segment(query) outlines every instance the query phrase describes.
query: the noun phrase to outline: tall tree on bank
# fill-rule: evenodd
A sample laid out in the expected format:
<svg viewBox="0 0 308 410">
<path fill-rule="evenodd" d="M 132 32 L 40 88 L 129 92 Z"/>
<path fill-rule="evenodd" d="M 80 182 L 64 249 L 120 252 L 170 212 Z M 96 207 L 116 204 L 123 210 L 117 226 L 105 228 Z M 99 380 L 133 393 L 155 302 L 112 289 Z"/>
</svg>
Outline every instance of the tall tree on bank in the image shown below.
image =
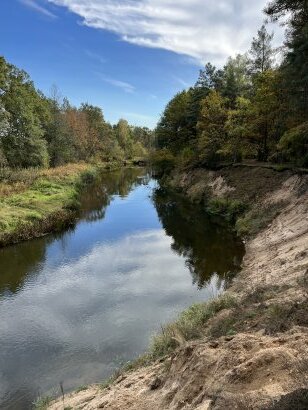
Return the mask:
<svg viewBox="0 0 308 410">
<path fill-rule="evenodd" d="M 197 126 L 199 134 L 198 135 L 198 157 L 201 164 L 209 166 L 214 165 L 220 158 L 220 152 L 226 141 L 226 136 L 225 125 L 227 118 L 227 107 L 226 109 L 227 100 L 218 92 L 213 89 L 201 103 L 201 111 L 199 120 Z"/>
<path fill-rule="evenodd" d="M 8 135 L 9 129 L 9 114 L 5 109 L 3 105 L 0 100 L 0 166 L 8 165 L 7 164 L 7 160 L 4 154 L 2 147 L 2 139 L 6 137 Z"/>
<path fill-rule="evenodd" d="M 74 160 L 76 156 L 75 148 L 69 130 L 65 117 L 64 112 L 70 108 L 70 103 L 65 99 L 63 99 L 56 85 L 53 85 L 50 91 L 50 96 L 48 100 L 50 112 L 50 121 L 47 125 L 45 135 L 48 145 L 48 150 L 50 158 L 50 166 L 58 166 Z"/>
<path fill-rule="evenodd" d="M 218 70 L 215 66 L 208 62 L 203 69 L 199 71 L 199 76 L 194 86 L 188 90 L 190 102 L 187 108 L 187 124 L 191 131 L 192 136 L 196 137 L 197 133 L 197 124 L 199 117 L 201 105 L 201 101 L 209 94 L 210 90 L 221 90 L 223 82 L 223 70 Z"/>
<path fill-rule="evenodd" d="M 218 91 L 220 90 L 222 85 L 223 79 L 223 71 L 221 70 L 217 70 L 215 66 L 210 63 L 207 63 L 204 69 L 199 71 L 199 76 L 195 86 L 197 88 L 203 89 L 209 91 L 215 89 Z"/>
<path fill-rule="evenodd" d="M 230 107 L 234 108 L 236 104 L 236 99 L 239 97 L 247 97 L 251 89 L 251 79 L 249 73 L 249 60 L 246 54 L 242 55 L 238 54 L 235 58 L 229 57 L 228 61 L 224 68 L 223 72 L 222 85 L 220 90 L 222 95 L 228 99 Z"/>
<path fill-rule="evenodd" d="M 250 51 L 250 69 L 253 74 L 263 73 L 263 72 L 272 68 L 274 63 L 274 56 L 276 51 L 272 46 L 272 41 L 274 37 L 274 33 L 268 33 L 264 23 L 258 32 L 257 37 L 254 37 L 252 43 Z"/>
<path fill-rule="evenodd" d="M 168 148 L 175 154 L 180 152 L 185 146 L 189 145 L 191 141 L 192 133 L 188 116 L 188 110 L 190 106 L 190 93 L 187 91 L 183 91 L 177 94 L 168 104 L 160 120 L 156 129 L 156 135 L 158 148 Z"/>
<path fill-rule="evenodd" d="M 261 74 L 255 79 L 254 90 L 254 95 L 251 101 L 251 111 L 250 126 L 253 130 L 251 141 L 256 147 L 257 160 L 262 161 L 267 161 L 270 153 L 275 151 L 275 148 L 282 134 L 279 127 L 283 125 L 283 120 L 281 120 L 281 115 L 283 108 L 280 98 L 279 78 L 276 71 L 269 70 Z"/>
<path fill-rule="evenodd" d="M 286 45 L 288 50 L 281 68 L 285 80 L 283 86 L 286 89 L 288 98 L 290 102 L 290 109 L 296 109 L 297 115 L 297 124 L 298 124 L 308 119 L 308 0 L 275 0 L 270 2 L 265 9 L 265 13 L 274 21 L 282 20 L 283 22 L 287 21 L 287 34 Z"/>
<path fill-rule="evenodd" d="M 7 134 L 1 138 L 1 144 L 3 152 L 10 166 L 14 167 L 21 166 L 25 167 L 32 166 L 47 166 L 49 160 L 46 141 L 44 139 L 44 131 L 41 122 L 44 110 L 44 104 L 41 99 L 29 77 L 24 71 L 20 70 L 13 66 L 6 63 L 1 56 L 0 70 L 1 68 L 1 93 L 0 97 L 1 103 L 5 111 L 9 113 L 9 124 Z"/>
<path fill-rule="evenodd" d="M 236 101 L 236 105 L 234 109 L 228 111 L 227 120 L 225 125 L 225 129 L 227 133 L 226 141 L 221 150 L 221 152 L 226 158 L 230 158 L 234 162 L 238 162 L 244 157 L 253 154 L 253 148 L 251 142 L 253 134 L 252 124 L 253 120 L 252 104 L 250 100 L 243 97 L 238 97 Z"/>
<path fill-rule="evenodd" d="M 133 154 L 133 143 L 131 129 L 127 121 L 123 119 L 120 119 L 116 126 L 114 127 L 115 135 L 119 145 L 124 152 L 125 156 L 125 158 L 129 159 L 132 158 Z"/>
</svg>

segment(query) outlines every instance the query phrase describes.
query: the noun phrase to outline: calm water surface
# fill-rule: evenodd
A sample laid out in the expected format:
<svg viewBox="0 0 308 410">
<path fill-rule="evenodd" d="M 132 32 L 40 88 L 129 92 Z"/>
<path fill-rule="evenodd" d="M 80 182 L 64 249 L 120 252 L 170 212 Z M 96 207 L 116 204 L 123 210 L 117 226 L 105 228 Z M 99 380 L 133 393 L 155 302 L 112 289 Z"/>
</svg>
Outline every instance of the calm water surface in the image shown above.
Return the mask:
<svg viewBox="0 0 308 410">
<path fill-rule="evenodd" d="M 58 235 L 53 235 L 0 250 L 0 409 L 30 409 L 37 395 L 59 394 L 59 383 L 63 382 L 65 391 L 106 378 L 120 365 L 145 351 L 153 334 L 159 329 L 161 324 L 173 319 L 183 309 L 195 302 L 204 301 L 223 290 L 225 279 L 238 270 L 244 252 L 243 245 L 221 224 L 214 223 L 197 206 L 193 206 L 179 195 L 163 190 L 144 170 L 128 169 L 120 171 L 106 173 L 83 194 L 82 201 L 82 212 L 75 228 Z"/>
</svg>

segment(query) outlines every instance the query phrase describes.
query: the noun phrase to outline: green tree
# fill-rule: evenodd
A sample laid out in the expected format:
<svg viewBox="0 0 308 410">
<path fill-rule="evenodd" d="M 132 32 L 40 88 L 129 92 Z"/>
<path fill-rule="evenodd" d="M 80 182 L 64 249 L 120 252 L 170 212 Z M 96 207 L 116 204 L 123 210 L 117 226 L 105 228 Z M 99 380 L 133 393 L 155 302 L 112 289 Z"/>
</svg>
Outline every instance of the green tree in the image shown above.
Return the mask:
<svg viewBox="0 0 308 410">
<path fill-rule="evenodd" d="M 103 129 L 103 133 L 102 154 L 102 159 L 107 161 L 112 160 L 122 160 L 125 158 L 125 154 L 123 150 L 120 146 L 117 140 L 115 133 L 115 131 L 111 124 L 105 122 Z"/>
<path fill-rule="evenodd" d="M 145 148 L 149 150 L 150 149 L 154 147 L 155 141 L 155 133 L 151 130 L 149 128 L 145 127 L 133 126 L 135 127 L 131 127 L 132 136 L 135 143 L 139 143 Z"/>
<path fill-rule="evenodd" d="M 124 153 L 126 158 L 128 159 L 132 158 L 133 154 L 133 142 L 132 138 L 131 129 L 127 121 L 123 119 L 120 119 L 118 123 L 114 128 L 116 137 L 119 144 Z"/>
<path fill-rule="evenodd" d="M 289 100 L 289 106 L 297 117 L 297 123 L 308 120 L 308 4 L 307 0 L 274 0 L 269 3 L 265 10 L 266 14 L 270 16 L 273 21 L 277 21 L 281 19 L 284 21 L 287 19 L 287 36 L 286 40 L 287 52 L 281 70 L 284 77 L 284 87 L 286 91 L 286 96 Z"/>
<path fill-rule="evenodd" d="M 8 112 L 5 109 L 1 101 L 0 102 L 0 139 L 8 135 L 9 131 L 9 121 L 10 117 Z"/>
<path fill-rule="evenodd" d="M 278 147 L 280 153 L 281 153 L 284 160 L 293 162 L 300 166 L 308 167 L 308 121 L 286 132 L 283 136 L 279 142 Z"/>
<path fill-rule="evenodd" d="M 45 137 L 48 143 L 48 150 L 50 158 L 50 162 L 51 166 L 58 166 L 69 162 L 73 162 L 76 158 L 76 151 L 73 142 L 72 136 L 69 131 L 69 127 L 66 121 L 65 112 L 71 108 L 67 99 L 63 99 L 57 87 L 55 85 L 51 87 L 50 98 L 48 99 L 50 114 L 50 120 L 46 127 Z"/>
<path fill-rule="evenodd" d="M 262 73 L 267 70 L 273 68 L 274 61 L 274 57 L 276 50 L 272 46 L 272 41 L 275 33 L 268 33 L 265 25 L 263 24 L 259 30 L 257 37 L 254 37 L 252 43 L 250 51 L 250 68 L 252 73 L 255 74 Z"/>
<path fill-rule="evenodd" d="M 34 86 L 29 77 L 24 71 L 18 69 L 12 65 L 7 64 L 2 58 L 0 66 L 1 72 L 1 101 L 4 108 L 9 114 L 9 128 L 7 134 L 2 139 L 2 148 L 5 156 L 10 166 L 15 167 L 42 166 L 47 166 L 49 160 L 46 141 L 44 139 L 44 130 L 41 123 L 40 110 L 42 107 L 41 95 L 35 90 Z"/>
<path fill-rule="evenodd" d="M 268 159 L 269 154 L 273 152 L 280 137 L 282 132 L 282 121 L 281 119 L 283 111 L 279 94 L 280 89 L 278 79 L 278 73 L 273 70 L 269 70 L 258 76 L 255 81 L 254 86 L 254 95 L 252 99 L 251 110 L 251 141 L 256 147 L 258 160 L 265 161 Z"/>
<path fill-rule="evenodd" d="M 223 81 L 223 70 L 217 70 L 215 66 L 210 63 L 206 63 L 204 70 L 200 70 L 198 79 L 195 85 L 196 88 L 206 89 L 208 93 L 209 90 L 217 90 L 217 91 L 221 89 Z"/>
<path fill-rule="evenodd" d="M 234 163 L 240 160 L 245 156 L 251 154 L 251 150 L 249 141 L 252 133 L 251 127 L 252 117 L 252 105 L 250 100 L 243 97 L 238 97 L 236 101 L 236 106 L 234 110 L 229 110 L 225 127 L 227 134 L 226 141 L 221 150 L 221 152 L 224 156 L 231 157 Z"/>
<path fill-rule="evenodd" d="M 9 131 L 9 114 L 5 109 L 0 100 L 0 166 L 3 166 L 7 164 L 7 160 L 4 154 L 2 146 L 2 140 L 8 135 Z"/>
<path fill-rule="evenodd" d="M 236 99 L 241 96 L 246 97 L 248 96 L 251 89 L 251 80 L 249 74 L 249 60 L 247 55 L 242 55 L 238 54 L 235 58 L 230 57 L 227 63 L 224 68 L 223 75 L 223 79 L 222 83 L 221 92 L 224 97 L 228 98 L 230 105 L 233 109 L 235 107 Z"/>
<path fill-rule="evenodd" d="M 221 157 L 219 153 L 226 141 L 226 136 L 225 125 L 227 118 L 227 109 L 226 107 L 227 101 L 221 94 L 214 90 L 211 90 L 206 98 L 202 101 L 200 117 L 197 125 L 198 131 L 198 155 L 200 163 L 211 166 L 215 164 Z"/>
<path fill-rule="evenodd" d="M 168 148 L 175 154 L 179 153 L 184 148 L 192 142 L 193 136 L 193 132 L 190 125 L 188 115 L 191 99 L 190 101 L 191 96 L 188 91 L 182 91 L 175 96 L 168 104 L 156 128 L 156 136 L 158 148 Z"/>
<path fill-rule="evenodd" d="M 215 90 L 219 91 L 222 89 L 223 79 L 223 70 L 218 70 L 215 66 L 210 63 L 207 63 L 204 69 L 199 71 L 199 76 L 195 86 L 188 91 L 190 98 L 189 105 L 187 111 L 187 123 L 190 130 L 193 136 L 196 136 L 197 132 L 197 122 L 200 114 L 201 102 L 208 95 L 210 90 Z"/>
</svg>

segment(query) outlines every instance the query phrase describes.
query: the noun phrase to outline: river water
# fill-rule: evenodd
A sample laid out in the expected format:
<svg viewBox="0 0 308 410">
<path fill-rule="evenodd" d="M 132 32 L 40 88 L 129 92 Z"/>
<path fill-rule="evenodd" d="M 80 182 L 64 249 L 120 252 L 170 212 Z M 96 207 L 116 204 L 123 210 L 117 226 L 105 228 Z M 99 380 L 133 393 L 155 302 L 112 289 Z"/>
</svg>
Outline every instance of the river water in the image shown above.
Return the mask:
<svg viewBox="0 0 308 410">
<path fill-rule="evenodd" d="M 162 324 L 175 318 L 179 312 L 194 303 L 204 301 L 222 292 L 226 282 L 239 268 L 244 251 L 243 244 L 219 221 L 213 221 L 197 206 L 190 203 L 178 194 L 162 189 L 149 173 L 142 169 L 127 169 L 105 173 L 83 193 L 81 216 L 73 229 L 0 250 L 0 409 L 24 410 L 31 408 L 33 402 L 38 396 L 59 395 L 59 384 L 63 383 L 64 390 L 68 391 L 93 382 L 100 382 L 112 374 L 117 367 L 145 351 L 153 334 L 160 329 Z"/>
</svg>

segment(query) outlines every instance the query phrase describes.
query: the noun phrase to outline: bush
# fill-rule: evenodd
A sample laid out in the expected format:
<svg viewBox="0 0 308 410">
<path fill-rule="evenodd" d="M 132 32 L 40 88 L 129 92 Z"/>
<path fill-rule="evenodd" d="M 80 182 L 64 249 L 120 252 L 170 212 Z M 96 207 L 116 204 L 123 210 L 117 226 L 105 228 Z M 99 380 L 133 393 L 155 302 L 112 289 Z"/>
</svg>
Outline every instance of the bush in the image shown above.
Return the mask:
<svg viewBox="0 0 308 410">
<path fill-rule="evenodd" d="M 223 216 L 227 221 L 231 223 L 235 223 L 237 218 L 245 211 L 247 207 L 243 202 L 236 200 L 232 200 L 224 198 L 215 198 L 209 200 L 206 207 L 207 212 L 211 214 Z"/>
<path fill-rule="evenodd" d="M 279 203 L 275 203 L 264 206 L 257 206 L 252 209 L 248 212 L 242 217 L 238 218 L 236 222 L 236 229 L 237 233 L 241 236 L 246 236 L 255 235 L 263 229 L 267 227 L 279 214 L 282 207 L 284 203 L 280 202 Z"/>
<path fill-rule="evenodd" d="M 286 132 L 281 139 L 278 145 L 279 152 L 289 161 L 296 163 L 299 166 L 308 167 L 308 121 L 299 126 L 292 129 Z"/>
<path fill-rule="evenodd" d="M 163 149 L 159 150 L 153 152 L 150 157 L 150 161 L 155 170 L 160 174 L 163 174 L 171 172 L 171 171 L 175 166 L 175 158 L 173 154 L 167 149 Z"/>
<path fill-rule="evenodd" d="M 177 162 L 179 166 L 179 167 L 184 168 L 191 166 L 196 162 L 197 158 L 192 148 L 188 147 L 187 147 L 183 149 L 180 154 L 177 158 Z"/>
</svg>

